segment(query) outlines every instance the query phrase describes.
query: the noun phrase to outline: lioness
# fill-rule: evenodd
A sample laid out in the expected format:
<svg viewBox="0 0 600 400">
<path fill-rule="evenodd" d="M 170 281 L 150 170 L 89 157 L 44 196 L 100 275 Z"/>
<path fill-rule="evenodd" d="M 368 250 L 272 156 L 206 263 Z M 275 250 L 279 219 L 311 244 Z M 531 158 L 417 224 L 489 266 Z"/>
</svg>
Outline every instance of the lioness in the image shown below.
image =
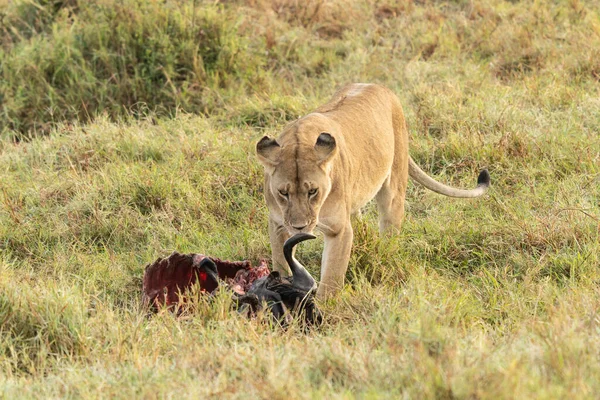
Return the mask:
<svg viewBox="0 0 600 400">
<path fill-rule="evenodd" d="M 286 261 L 282 251 L 284 242 L 291 236 L 301 232 L 310 233 L 316 228 L 324 234 L 324 249 L 321 268 L 321 279 L 317 294 L 321 299 L 332 295 L 342 287 L 349 260 L 353 237 L 350 216 L 372 199 L 376 198 L 379 214 L 379 227 L 382 232 L 392 228 L 400 229 L 403 218 L 408 175 L 427 188 L 443 195 L 462 198 L 482 196 L 489 186 L 490 178 L 486 169 L 480 172 L 475 190 L 456 189 L 435 181 L 417 166 L 408 153 L 408 133 L 402 108 L 398 98 L 387 88 L 373 84 L 350 84 L 337 91 L 329 102 L 307 115 L 288 125 L 277 139 L 263 137 L 256 145 L 258 159 L 264 167 L 264 193 L 269 211 L 269 231 L 274 269 L 287 273 Z"/>
</svg>

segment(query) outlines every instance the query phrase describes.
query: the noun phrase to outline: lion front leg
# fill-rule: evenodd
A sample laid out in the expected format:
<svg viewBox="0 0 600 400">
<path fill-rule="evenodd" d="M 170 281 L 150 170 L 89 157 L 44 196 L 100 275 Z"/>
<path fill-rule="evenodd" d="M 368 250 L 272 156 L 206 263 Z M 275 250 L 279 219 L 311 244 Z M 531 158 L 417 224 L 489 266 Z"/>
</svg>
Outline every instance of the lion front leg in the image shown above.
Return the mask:
<svg viewBox="0 0 600 400">
<path fill-rule="evenodd" d="M 321 278 L 317 293 L 317 298 L 322 300 L 332 296 L 342 289 L 350 257 L 353 238 L 353 231 L 349 222 L 341 231 L 335 235 L 325 234 L 324 241 L 324 248 L 321 267 Z"/>
<path fill-rule="evenodd" d="M 290 236 L 287 230 L 283 225 L 281 225 L 271 218 L 269 218 L 268 228 L 272 253 L 273 270 L 279 272 L 283 275 L 290 275 L 291 272 L 283 254 L 283 247 L 284 243 Z"/>
</svg>

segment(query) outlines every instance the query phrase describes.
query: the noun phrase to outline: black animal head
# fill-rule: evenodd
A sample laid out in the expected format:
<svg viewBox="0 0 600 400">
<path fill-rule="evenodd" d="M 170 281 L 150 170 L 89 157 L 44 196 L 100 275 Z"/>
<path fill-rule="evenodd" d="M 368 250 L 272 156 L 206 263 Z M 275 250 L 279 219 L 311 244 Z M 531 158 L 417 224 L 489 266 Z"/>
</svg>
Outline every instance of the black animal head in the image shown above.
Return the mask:
<svg viewBox="0 0 600 400">
<path fill-rule="evenodd" d="M 291 277 L 282 277 L 276 270 L 268 276 L 257 280 L 245 295 L 239 297 L 238 302 L 244 304 L 254 312 L 260 310 L 264 304 L 268 306 L 275 320 L 285 326 L 290 315 L 300 316 L 307 325 L 318 325 L 322 323 L 322 315 L 316 306 L 314 298 L 316 290 L 316 283 L 314 279 L 308 272 L 292 255 L 294 247 L 299 243 L 306 240 L 315 238 L 315 236 L 304 233 L 300 233 L 287 240 L 284 244 L 284 256 L 292 272 Z"/>
</svg>

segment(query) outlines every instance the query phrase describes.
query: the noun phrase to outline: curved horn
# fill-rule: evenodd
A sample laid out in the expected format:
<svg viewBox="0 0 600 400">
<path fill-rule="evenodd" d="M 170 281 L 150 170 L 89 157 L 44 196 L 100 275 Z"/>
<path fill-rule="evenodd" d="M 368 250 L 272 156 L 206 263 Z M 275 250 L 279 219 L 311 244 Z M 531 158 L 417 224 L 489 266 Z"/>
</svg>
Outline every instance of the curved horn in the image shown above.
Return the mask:
<svg viewBox="0 0 600 400">
<path fill-rule="evenodd" d="M 293 248 L 299 243 L 303 241 L 317 238 L 314 235 L 305 233 L 299 233 L 290 238 L 284 243 L 283 250 L 284 256 L 291 270 L 293 278 L 293 285 L 308 292 L 314 289 L 316 285 L 314 278 L 307 271 L 293 256 Z"/>
</svg>

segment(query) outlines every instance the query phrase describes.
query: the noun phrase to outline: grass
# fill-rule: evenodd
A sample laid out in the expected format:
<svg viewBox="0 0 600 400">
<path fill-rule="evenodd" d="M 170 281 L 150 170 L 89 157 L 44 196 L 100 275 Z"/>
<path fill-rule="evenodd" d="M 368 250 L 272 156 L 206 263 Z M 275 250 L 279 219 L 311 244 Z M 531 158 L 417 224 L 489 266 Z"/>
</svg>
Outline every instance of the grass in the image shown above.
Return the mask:
<svg viewBox="0 0 600 400">
<path fill-rule="evenodd" d="M 0 398 L 207 398 L 595 398 L 600 390 L 600 149 L 599 78 L 600 18 L 594 2 L 463 2 L 246 0 L 224 2 L 144 1 L 29 1 L 0 2 Z M 306 334 L 294 326 L 284 332 L 259 319 L 249 322 L 230 312 L 226 293 L 210 304 L 200 298 L 188 313 L 178 318 L 166 312 L 147 319 L 139 301 L 144 264 L 173 251 L 203 253 L 234 260 L 270 257 L 261 169 L 254 157 L 254 143 L 265 134 L 276 135 L 286 123 L 325 101 L 340 84 L 373 81 L 394 89 L 404 105 L 411 134 L 411 155 L 440 181 L 471 187 L 480 167 L 489 167 L 493 186 L 486 197 L 471 201 L 447 199 L 410 184 L 406 222 L 396 237 L 378 236 L 375 207 L 369 204 L 361 218 L 354 220 L 355 240 L 345 289 L 322 307 L 329 318 L 323 328 Z M 322 244 L 318 241 L 300 247 L 298 257 L 318 276 Z"/>
</svg>

